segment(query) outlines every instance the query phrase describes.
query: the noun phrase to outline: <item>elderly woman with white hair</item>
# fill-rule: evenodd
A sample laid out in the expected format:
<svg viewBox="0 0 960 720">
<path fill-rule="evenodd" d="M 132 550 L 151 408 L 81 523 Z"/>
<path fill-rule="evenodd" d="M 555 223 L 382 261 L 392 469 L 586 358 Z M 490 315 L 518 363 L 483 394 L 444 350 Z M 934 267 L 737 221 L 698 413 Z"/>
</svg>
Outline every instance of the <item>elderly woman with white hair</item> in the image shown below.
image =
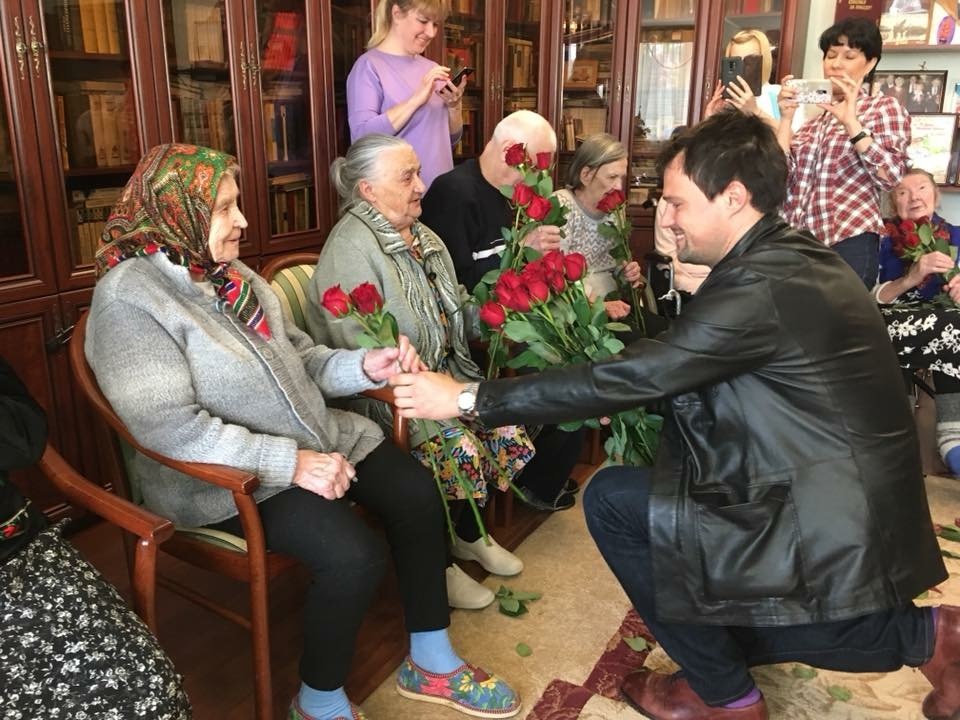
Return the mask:
<svg viewBox="0 0 960 720">
<path fill-rule="evenodd" d="M 448 250 L 434 232 L 418 221 L 424 184 L 420 177 L 421 164 L 411 145 L 397 137 L 374 133 L 359 139 L 331 168 L 331 178 L 342 200 L 343 215 L 327 239 L 311 282 L 306 318 L 309 331 L 317 342 L 339 347 L 357 347 L 362 328 L 353 317 L 335 317 L 319 306 L 325 290 L 337 284 L 347 291 L 366 281 L 376 287 L 388 311 L 395 316 L 400 332 L 409 337 L 430 370 L 444 372 L 464 381 L 480 381 L 483 375 L 471 357 L 463 308 L 468 296 L 458 281 Z M 506 491 L 513 478 L 533 455 L 533 446 L 522 426 L 488 428 L 465 417 L 441 424 L 441 436 L 429 435 L 417 424 L 411 424 L 411 446 L 414 456 L 436 473 L 449 503 L 457 536 L 450 551 L 461 559 L 476 559 L 494 574 L 513 576 L 523 570 L 523 562 L 491 538 L 486 542 L 472 513 L 465 510 L 468 491 L 480 506 L 487 500 L 489 484 Z M 447 570 L 448 599 L 453 608 L 478 609 L 494 601 L 494 593 L 462 572 L 449 558 Z M 382 402 L 356 397 L 349 406 L 372 417 L 388 428 L 392 422 L 391 409 Z M 466 488 L 456 480 L 459 473 L 473 489 Z"/>
</svg>

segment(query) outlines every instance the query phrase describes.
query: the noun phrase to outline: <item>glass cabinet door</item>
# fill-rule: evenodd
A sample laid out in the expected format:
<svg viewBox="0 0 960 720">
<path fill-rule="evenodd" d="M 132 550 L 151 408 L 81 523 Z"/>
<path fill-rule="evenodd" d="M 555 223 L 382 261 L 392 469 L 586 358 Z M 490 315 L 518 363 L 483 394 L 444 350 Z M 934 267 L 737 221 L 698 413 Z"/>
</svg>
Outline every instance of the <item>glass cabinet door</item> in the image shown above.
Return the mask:
<svg viewBox="0 0 960 720">
<path fill-rule="evenodd" d="M 542 19 L 542 3 L 538 0 L 506 0 L 505 11 L 504 57 L 503 66 L 503 115 L 522 109 L 537 111 L 537 81 L 539 72 L 540 30 Z"/>
<path fill-rule="evenodd" d="M 695 20 L 698 0 L 642 0 L 636 50 L 636 79 L 633 109 L 633 125 L 630 167 L 631 202 L 644 201 L 650 189 L 657 186 L 656 158 L 663 141 L 667 140 L 675 128 L 688 123 L 690 115 L 690 100 L 695 68 L 694 63 Z"/>
<path fill-rule="evenodd" d="M 566 169 L 578 144 L 585 137 L 607 131 L 610 126 L 611 76 L 614 48 L 614 23 L 617 13 L 617 0 L 593 0 L 587 3 L 580 0 L 566 0 L 563 21 L 563 63 L 560 117 L 557 129 L 558 151 L 558 177 L 562 180 L 566 178 Z"/>
<path fill-rule="evenodd" d="M 31 255 L 24 227 L 24 217 L 21 209 L 20 196 L 14 165 L 14 159 L 9 121 L 3 109 L 8 107 L 4 83 L 0 82 L 0 99 L 3 103 L 0 107 L 0 226 L 3 230 L 0 234 L 0 257 L 4 258 L 0 266 L 0 285 L 13 280 L 36 274 L 32 266 Z"/>
<path fill-rule="evenodd" d="M 350 145 L 350 133 L 347 116 L 346 91 L 346 79 L 356 59 L 366 51 L 366 45 L 372 33 L 372 19 L 370 13 L 370 0 L 333 0 L 331 8 L 332 14 L 333 60 L 335 119 L 337 141 L 336 156 L 343 156 Z"/>
<path fill-rule="evenodd" d="M 259 42 L 259 57 L 253 76 L 259 72 L 264 151 L 267 166 L 268 204 L 270 234 L 274 236 L 317 228 L 317 190 L 314 174 L 314 131 L 311 113 L 310 68 L 307 42 L 305 8 L 306 0 L 260 0 L 257 4 L 257 26 Z"/>
<path fill-rule="evenodd" d="M 454 163 L 479 155 L 482 151 L 486 138 L 483 120 L 484 84 L 487 80 L 484 64 L 484 2 L 480 0 L 453 0 L 444 26 L 445 56 L 442 63 L 451 69 L 452 74 L 465 67 L 475 68 L 473 74 L 469 76 L 462 102 L 463 130 L 460 142 L 454 149 Z"/>
<path fill-rule="evenodd" d="M 105 221 L 141 155 L 134 101 L 125 4 L 122 0 L 105 0 L 95 3 L 64 0 L 44 3 L 44 19 L 49 49 L 48 53 L 61 168 L 70 220 L 69 254 L 71 266 L 76 270 L 91 266 Z"/>
<path fill-rule="evenodd" d="M 764 33 L 769 41 L 772 57 L 770 76 L 762 79 L 764 83 L 779 84 L 778 64 L 782 25 L 784 0 L 726 0 L 724 7 L 720 54 L 722 55 L 730 39 L 740 31 L 758 29 Z"/>
<path fill-rule="evenodd" d="M 223 0 L 163 0 L 167 60 L 174 124 L 173 133 L 175 141 L 209 147 L 237 155 L 233 100 L 231 93 L 231 70 L 228 62 L 225 13 Z"/>
</svg>

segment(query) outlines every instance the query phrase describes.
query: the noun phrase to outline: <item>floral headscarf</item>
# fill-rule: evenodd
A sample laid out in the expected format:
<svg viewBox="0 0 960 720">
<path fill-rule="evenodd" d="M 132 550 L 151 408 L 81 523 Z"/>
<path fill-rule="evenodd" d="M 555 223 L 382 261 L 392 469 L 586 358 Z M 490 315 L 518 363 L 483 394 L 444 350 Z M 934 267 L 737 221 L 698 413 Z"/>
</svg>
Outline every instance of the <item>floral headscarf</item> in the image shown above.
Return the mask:
<svg viewBox="0 0 960 720">
<path fill-rule="evenodd" d="M 217 294 L 244 324 L 266 339 L 270 339 L 270 331 L 259 302 L 251 287 L 229 263 L 216 262 L 210 257 L 208 243 L 212 211 L 220 181 L 225 174 L 237 174 L 239 167 L 231 155 L 207 148 L 182 144 L 166 144 L 154 147 L 142 158 L 107 220 L 95 259 L 96 272 L 99 278 L 121 262 L 132 257 L 145 256 L 161 252 L 172 262 L 188 268 L 192 274 L 204 277 L 214 285 Z"/>
</svg>

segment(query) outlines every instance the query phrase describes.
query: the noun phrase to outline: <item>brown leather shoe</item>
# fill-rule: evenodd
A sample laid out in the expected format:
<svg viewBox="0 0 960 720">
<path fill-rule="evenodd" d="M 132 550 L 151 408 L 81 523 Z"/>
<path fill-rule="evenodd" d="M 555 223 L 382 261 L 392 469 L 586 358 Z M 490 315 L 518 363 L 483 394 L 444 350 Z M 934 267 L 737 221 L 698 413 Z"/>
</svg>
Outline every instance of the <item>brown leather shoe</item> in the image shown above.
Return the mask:
<svg viewBox="0 0 960 720">
<path fill-rule="evenodd" d="M 742 708 L 732 709 L 707 706 L 690 687 L 687 681 L 679 675 L 668 675 L 641 670 L 627 676 L 621 686 L 621 690 L 626 699 L 637 709 L 653 720 L 768 720 L 769 716 L 763 697 L 755 704 Z"/>
<path fill-rule="evenodd" d="M 943 605 L 938 608 L 934 652 L 930 660 L 919 668 L 933 686 L 933 690 L 926 696 L 922 707 L 924 716 L 932 720 L 953 720 L 960 717 L 960 607 Z"/>
</svg>

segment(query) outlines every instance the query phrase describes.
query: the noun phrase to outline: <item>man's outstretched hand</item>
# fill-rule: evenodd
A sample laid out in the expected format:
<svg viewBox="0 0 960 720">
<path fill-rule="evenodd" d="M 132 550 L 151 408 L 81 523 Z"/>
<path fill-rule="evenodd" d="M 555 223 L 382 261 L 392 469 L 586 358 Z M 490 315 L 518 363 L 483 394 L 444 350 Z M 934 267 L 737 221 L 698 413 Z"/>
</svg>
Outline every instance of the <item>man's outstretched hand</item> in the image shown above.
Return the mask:
<svg viewBox="0 0 960 720">
<path fill-rule="evenodd" d="M 457 403 L 460 392 L 466 385 L 448 375 L 433 372 L 399 373 L 389 378 L 389 383 L 394 389 L 395 403 L 402 417 L 438 420 L 454 418 L 460 415 Z"/>
</svg>

